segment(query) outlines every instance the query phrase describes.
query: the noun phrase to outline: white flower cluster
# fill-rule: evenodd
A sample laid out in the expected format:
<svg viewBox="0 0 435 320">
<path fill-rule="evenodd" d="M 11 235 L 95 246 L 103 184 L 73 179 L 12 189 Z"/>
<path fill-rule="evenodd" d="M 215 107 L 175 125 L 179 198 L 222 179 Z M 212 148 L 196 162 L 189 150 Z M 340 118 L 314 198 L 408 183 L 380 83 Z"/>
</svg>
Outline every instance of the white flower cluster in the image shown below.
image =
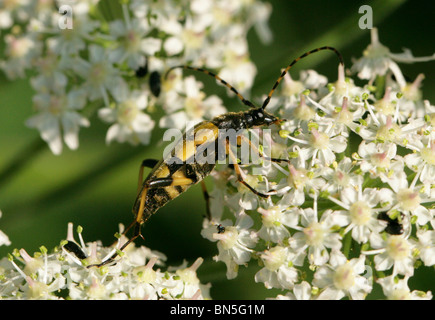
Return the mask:
<svg viewBox="0 0 435 320">
<path fill-rule="evenodd" d="M 81 235 L 82 231 L 80 227 L 78 229 L 80 245 L 75 242 L 72 233 L 72 224 L 69 224 L 67 240 L 62 242 L 51 254 L 44 246 L 32 257 L 24 249 L 16 250 L 7 258 L 0 259 L 0 298 L 5 299 L 61 299 L 80 300 L 89 299 L 93 300 L 112 299 L 120 300 L 129 299 L 141 299 L 150 300 L 163 299 L 167 300 L 182 299 L 210 299 L 209 290 L 210 286 L 201 284 L 196 274 L 196 270 L 202 265 L 203 259 L 199 257 L 189 268 L 186 263 L 178 267 L 167 267 L 165 272 L 156 267 L 163 267 L 166 257 L 162 254 L 151 250 L 143 246 L 139 247 L 130 246 L 117 263 L 98 268 L 91 265 L 97 264 L 114 253 L 116 249 L 102 246 L 99 242 L 85 244 Z M 120 240 L 117 246 L 123 245 Z"/>
<path fill-rule="evenodd" d="M 386 297 L 393 299 L 432 299 L 432 293 L 409 289 L 407 282 L 418 266 L 435 266 L 435 107 L 421 98 L 421 75 L 412 83 L 401 82 L 404 77 L 394 60 L 398 55 L 390 54 L 388 49 L 378 42 L 377 29 L 372 29 L 372 43 L 352 69 L 370 83 L 361 87 L 345 76 L 343 67 L 339 67 L 338 80 L 329 84 L 326 78 L 313 71 L 302 72 L 300 81 L 293 80 L 288 74 L 270 102 L 269 111 L 288 120 L 275 132 L 271 157 L 289 159 L 288 166 L 274 162 L 264 167 L 261 175 L 254 176 L 252 165 L 244 168 L 248 183 L 258 191 L 276 193 L 267 199 L 259 198 L 238 182 L 234 171 L 227 167 L 214 171 L 215 187 L 211 194 L 212 221 L 205 221 L 202 236 L 217 243 L 218 255 L 214 258 L 227 264 L 227 278 L 237 277 L 239 266 L 247 265 L 251 259 L 257 259 L 261 269 L 255 274 L 255 281 L 263 283 L 266 288 L 278 288 L 287 292 L 277 298 L 304 299 L 365 299 L 377 284 L 381 286 Z M 385 87 L 381 86 L 375 79 L 383 76 Z M 406 51 L 407 60 L 415 59 Z"/>
<path fill-rule="evenodd" d="M 172 66 L 189 64 L 219 70 L 218 74 L 237 86 L 243 92 L 247 92 L 252 85 L 257 70 L 250 60 L 246 37 L 249 29 L 254 26 L 261 39 L 269 42 L 271 37 L 267 24 L 271 9 L 270 5 L 254 0 L 210 0 L 112 1 L 100 2 L 96 0 L 70 1 L 42 1 L 21 0 L 3 2 L 0 11 L 0 30 L 4 35 L 5 47 L 4 56 L 0 57 L 0 68 L 10 80 L 31 75 L 31 85 L 36 92 L 33 98 L 35 114 L 26 121 L 27 126 L 38 129 L 54 154 L 61 154 L 64 142 L 71 149 L 79 148 L 79 128 L 89 126 L 91 116 L 96 112 L 101 120 L 110 124 L 106 137 L 108 143 L 112 141 L 148 144 L 155 122 L 149 114 L 162 107 L 168 115 L 160 120 L 160 126 L 169 127 L 189 120 L 198 121 L 225 111 L 221 100 L 216 96 L 205 98 L 200 83 L 191 78 L 182 79 L 179 72 L 174 72 L 165 83 L 161 84 L 165 71 Z M 119 13 L 117 17 L 104 17 L 103 12 Z M 68 5 L 71 10 L 72 17 L 67 15 Z M 71 19 L 71 30 L 65 21 Z"/>
<path fill-rule="evenodd" d="M 0 246 L 5 245 L 7 246 L 11 244 L 11 243 L 8 236 L 1 230 L 0 231 Z M 2 212 L 0 209 L 0 219 L 2 215 Z"/>
<path fill-rule="evenodd" d="M 350 70 L 368 83 L 360 87 L 339 68 L 337 81 L 329 84 L 327 78 L 311 70 L 302 72 L 299 80 L 294 80 L 287 74 L 266 110 L 287 120 L 280 128 L 273 128 L 272 157 L 290 160 L 287 165 L 274 162 L 261 168 L 262 175 L 253 175 L 253 166 L 242 166 L 246 182 L 260 192 L 273 193 L 268 199 L 259 198 L 239 182 L 232 169 L 224 166 L 213 172 L 215 187 L 211 195 L 212 221 L 205 220 L 202 236 L 217 243 L 218 253 L 214 259 L 226 263 L 228 279 L 235 278 L 240 268 L 255 258 L 260 266 L 254 280 L 270 288 L 283 289 L 277 299 L 365 299 L 377 285 L 388 299 L 432 299 L 432 293 L 409 289 L 408 282 L 419 266 L 434 267 L 435 260 L 435 107 L 422 98 L 420 87 L 424 77 L 420 75 L 411 83 L 407 83 L 397 63 L 434 60 L 435 56 L 414 58 L 409 50 L 395 55 L 379 42 L 377 30 L 372 28 L 372 42 Z M 74 13 L 73 29 L 60 29 L 58 20 L 64 18 L 47 2 L 19 0 L 9 1 L 0 10 L 0 31 L 5 34 L 5 55 L 0 62 L 0 68 L 11 79 L 27 76 L 27 71 L 37 71 L 30 81 L 35 91 L 33 102 L 36 114 L 27 120 L 27 125 L 38 129 L 54 154 L 62 153 L 63 141 L 71 149 L 77 149 L 79 129 L 90 125 L 90 118 L 95 112 L 100 119 L 110 124 L 106 137 L 108 143 L 112 141 L 147 144 L 155 124 L 150 115 L 158 106 L 167 114 L 159 119 L 159 127 L 180 128 L 188 121 L 198 121 L 226 112 L 222 102 L 216 95 L 206 97 L 200 82 L 175 70 L 165 79 L 162 75 L 172 66 L 189 64 L 219 70 L 217 74 L 245 95 L 250 88 L 257 70 L 249 58 L 246 34 L 253 25 L 265 42 L 271 39 L 267 24 L 271 6 L 256 0 L 197 0 L 123 1 L 117 10 L 122 16 L 103 21 L 99 10 L 101 5 L 115 5 L 91 0 L 70 4 Z M 103 247 L 97 242 L 86 245 L 82 239 L 66 251 L 65 244 L 75 243 L 70 227 L 66 242 L 51 254 L 43 247 L 33 258 L 23 249 L 0 261 L 0 296 L 6 298 L 133 299 L 192 299 L 208 298 L 208 287 L 200 284 L 196 274 L 201 258 L 189 268 L 183 265 L 176 272 L 153 270 L 154 265 L 162 265 L 165 256 L 143 247 L 129 248 L 116 264 L 97 268 L 88 266 L 110 257 L 116 249 Z"/>
</svg>

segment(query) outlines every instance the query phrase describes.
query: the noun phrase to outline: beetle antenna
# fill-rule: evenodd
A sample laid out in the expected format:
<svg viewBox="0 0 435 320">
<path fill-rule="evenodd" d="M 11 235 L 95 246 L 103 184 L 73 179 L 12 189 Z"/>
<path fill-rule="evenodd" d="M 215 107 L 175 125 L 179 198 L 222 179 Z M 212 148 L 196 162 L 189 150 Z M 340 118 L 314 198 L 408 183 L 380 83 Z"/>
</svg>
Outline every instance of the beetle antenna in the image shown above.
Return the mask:
<svg viewBox="0 0 435 320">
<path fill-rule="evenodd" d="M 182 68 L 199 72 L 206 74 L 212 77 L 224 85 L 237 95 L 237 96 L 243 104 L 251 108 L 257 108 L 253 103 L 246 99 L 239 93 L 235 87 L 228 83 L 224 80 L 214 73 L 206 69 L 202 68 L 193 67 L 185 65 L 178 65 L 180 66 L 175 66 L 170 68 L 166 73 L 165 75 L 165 79 L 166 79 L 169 73 L 173 70 L 178 68 Z"/>
<path fill-rule="evenodd" d="M 297 58 L 293 60 L 281 74 L 277 80 L 263 103 L 262 108 L 264 110 L 270 101 L 271 97 L 279 84 L 289 70 L 300 60 L 304 58 L 313 53 L 324 50 L 330 50 L 334 52 L 338 57 L 340 61 L 340 64 L 344 66 L 344 61 L 342 56 L 337 49 L 328 46 L 324 46 L 324 47 L 317 48 L 309 51 L 303 54 Z"/>
</svg>

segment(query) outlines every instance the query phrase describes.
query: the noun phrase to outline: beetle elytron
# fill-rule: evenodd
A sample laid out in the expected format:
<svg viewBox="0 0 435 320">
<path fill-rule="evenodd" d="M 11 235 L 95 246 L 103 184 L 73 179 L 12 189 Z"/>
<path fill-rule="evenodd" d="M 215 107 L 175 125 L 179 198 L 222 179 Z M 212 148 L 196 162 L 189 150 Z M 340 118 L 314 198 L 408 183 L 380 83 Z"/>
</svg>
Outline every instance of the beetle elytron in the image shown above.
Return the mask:
<svg viewBox="0 0 435 320">
<path fill-rule="evenodd" d="M 196 148 L 202 144 L 202 140 L 194 140 L 195 149 L 186 148 L 186 135 L 178 142 L 183 144 L 181 148 L 182 152 L 175 154 L 181 161 L 177 163 L 169 163 L 163 159 L 159 161 L 150 159 L 144 160 L 140 168 L 138 192 L 133 208 L 135 219 L 124 232 L 125 233 L 134 226 L 134 235 L 120 248 L 120 252 L 141 235 L 141 226 L 160 208 L 184 192 L 194 184 L 201 182 L 206 199 L 208 203 L 208 196 L 202 180 L 209 175 L 215 166 L 215 163 L 200 163 L 188 161 L 195 156 Z M 257 107 L 251 102 L 247 100 L 232 86 L 215 74 L 205 69 L 186 66 L 177 66 L 170 68 L 166 74 L 177 68 L 183 68 L 204 73 L 214 78 L 235 93 L 242 103 L 250 108 L 248 111 L 230 112 L 216 117 L 209 121 L 204 121 L 194 126 L 194 132 L 205 129 L 213 133 L 212 139 L 217 140 L 221 129 L 233 129 L 237 131 L 241 129 L 247 129 L 259 126 L 268 126 L 274 124 L 279 124 L 283 121 L 269 113 L 265 110 L 275 90 L 290 68 L 301 59 L 313 53 L 324 50 L 331 50 L 339 57 L 340 64 L 344 66 L 343 58 L 335 48 L 325 46 L 307 52 L 294 60 L 284 69 L 266 98 L 261 107 Z M 258 192 L 246 182 L 243 179 L 240 168 L 231 149 L 227 146 L 226 153 L 233 161 L 237 179 L 258 196 L 263 197 L 268 197 L 268 195 Z M 146 166 L 153 169 L 143 181 L 143 170 Z M 97 266 L 104 265 L 114 260 L 119 253 L 115 254 Z M 289 160 L 269 158 L 269 161 L 284 162 Z M 210 219 L 210 213 L 208 209 L 207 213 Z M 219 230 L 224 233 L 224 228 Z"/>
</svg>

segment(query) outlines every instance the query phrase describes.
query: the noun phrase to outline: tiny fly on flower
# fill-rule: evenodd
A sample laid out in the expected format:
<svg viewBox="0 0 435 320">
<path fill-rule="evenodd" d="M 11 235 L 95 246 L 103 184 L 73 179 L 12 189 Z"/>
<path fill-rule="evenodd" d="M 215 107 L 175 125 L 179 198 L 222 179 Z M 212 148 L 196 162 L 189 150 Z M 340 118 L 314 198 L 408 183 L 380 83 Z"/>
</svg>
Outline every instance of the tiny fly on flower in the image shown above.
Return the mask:
<svg viewBox="0 0 435 320">
<path fill-rule="evenodd" d="M 221 234 L 225 232 L 225 227 L 221 224 L 217 224 L 219 225 L 216 225 L 218 233 Z"/>
</svg>

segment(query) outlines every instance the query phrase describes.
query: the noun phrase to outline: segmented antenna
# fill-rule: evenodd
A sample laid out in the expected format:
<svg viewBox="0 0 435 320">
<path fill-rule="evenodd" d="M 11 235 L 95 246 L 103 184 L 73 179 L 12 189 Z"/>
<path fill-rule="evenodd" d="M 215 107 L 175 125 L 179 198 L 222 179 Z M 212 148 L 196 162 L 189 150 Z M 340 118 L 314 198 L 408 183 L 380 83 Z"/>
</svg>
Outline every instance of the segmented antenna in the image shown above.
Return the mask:
<svg viewBox="0 0 435 320">
<path fill-rule="evenodd" d="M 231 85 L 214 73 L 206 69 L 202 68 L 193 67 L 185 65 L 178 65 L 180 66 L 175 66 L 170 68 L 166 73 L 165 76 L 165 80 L 171 71 L 175 69 L 180 68 L 191 70 L 203 73 L 208 75 L 212 77 L 224 85 L 237 95 L 237 96 L 243 104 L 251 108 L 257 108 L 253 103 L 246 99 L 239 93 L 235 87 Z"/>
<path fill-rule="evenodd" d="M 342 56 L 338 50 L 332 47 L 326 46 L 318 48 L 308 51 L 297 58 L 293 60 L 281 74 L 275 83 L 262 105 L 262 109 L 265 109 L 269 102 L 274 92 L 281 81 L 290 69 L 300 60 L 304 58 L 313 53 L 324 50 L 330 50 L 334 52 L 338 57 L 340 61 L 340 64 L 344 66 L 344 61 Z M 243 104 L 251 108 L 257 108 L 253 103 L 246 99 L 239 93 L 235 87 L 228 83 L 224 80 L 214 73 L 206 69 L 202 68 L 193 67 L 185 65 L 180 65 L 172 67 L 167 71 L 165 75 L 165 80 L 171 71 L 175 69 L 180 68 L 191 70 L 203 73 L 208 75 L 212 77 L 217 80 L 228 88 L 237 95 L 237 96 Z"/>
<path fill-rule="evenodd" d="M 279 84 L 289 70 L 300 60 L 304 58 L 313 53 L 324 50 L 330 50 L 334 52 L 338 57 L 340 61 L 340 64 L 344 66 L 344 61 L 342 56 L 338 51 L 338 50 L 332 47 L 326 46 L 318 48 L 309 51 L 303 54 L 297 58 L 293 60 L 281 74 L 277 80 L 263 103 L 262 108 L 264 110 L 270 101 L 271 97 Z"/>
</svg>

